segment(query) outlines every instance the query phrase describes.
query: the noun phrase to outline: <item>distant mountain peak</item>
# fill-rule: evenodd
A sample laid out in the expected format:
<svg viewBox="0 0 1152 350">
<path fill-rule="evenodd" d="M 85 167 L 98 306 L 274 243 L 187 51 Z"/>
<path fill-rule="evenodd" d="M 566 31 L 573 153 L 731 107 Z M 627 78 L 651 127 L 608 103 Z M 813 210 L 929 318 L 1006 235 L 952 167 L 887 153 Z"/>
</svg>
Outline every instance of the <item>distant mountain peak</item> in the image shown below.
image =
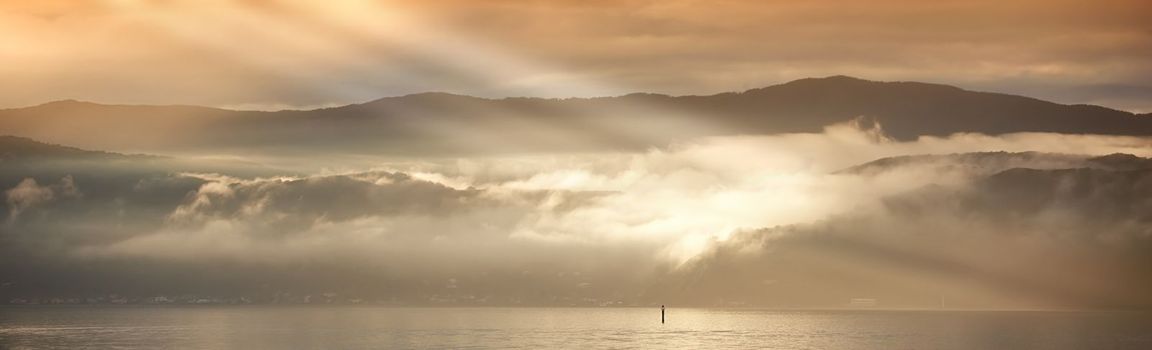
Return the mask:
<svg viewBox="0 0 1152 350">
<path fill-rule="evenodd" d="M 858 88 L 862 89 L 905 86 L 909 87 L 938 89 L 956 91 L 968 91 L 955 86 L 945 84 L 911 81 L 881 81 L 864 79 L 845 75 L 832 75 L 834 76 L 807 78 L 799 79 L 780 84 L 758 89 L 754 89 L 749 91 L 756 91 L 776 88 L 797 87 L 843 88 Z"/>
<path fill-rule="evenodd" d="M 343 107 L 358 106 L 369 106 L 387 103 L 391 101 L 406 101 L 422 100 L 426 101 L 445 100 L 487 100 L 485 98 L 438 91 L 425 92 L 415 93 L 397 96 L 392 96 L 379 98 L 362 103 L 326 108 L 324 109 L 338 109 Z"/>
<path fill-rule="evenodd" d="M 856 85 L 860 85 L 877 84 L 882 82 L 858 78 L 845 75 L 832 75 L 834 76 L 804 78 L 798 79 L 775 85 L 767 86 L 762 88 L 754 89 L 752 90 L 758 90 L 776 87 L 786 86 L 809 85 L 845 85 L 849 84 Z"/>
<path fill-rule="evenodd" d="M 103 105 L 98 103 L 92 102 L 73 99 L 66 99 L 62 100 L 59 100 L 47 102 L 34 107 L 77 107 L 96 106 Z"/>
<path fill-rule="evenodd" d="M 833 76 L 819 77 L 807 78 L 796 80 L 794 81 L 806 80 L 813 81 L 836 82 L 859 82 L 876 83 L 880 81 L 871 80 L 854 77 L 846 75 L 831 75 Z"/>
</svg>

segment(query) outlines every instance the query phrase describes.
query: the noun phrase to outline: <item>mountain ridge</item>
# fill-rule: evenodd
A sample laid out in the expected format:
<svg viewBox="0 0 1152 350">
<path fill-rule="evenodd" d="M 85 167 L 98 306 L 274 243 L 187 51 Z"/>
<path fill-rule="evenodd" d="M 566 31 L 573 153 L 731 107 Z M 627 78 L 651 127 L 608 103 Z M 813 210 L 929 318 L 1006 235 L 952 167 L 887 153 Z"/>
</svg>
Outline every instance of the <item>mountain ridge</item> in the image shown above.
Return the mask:
<svg viewBox="0 0 1152 350">
<path fill-rule="evenodd" d="M 133 155 L 95 150 L 91 150 L 57 144 L 41 142 L 29 138 L 9 135 L 0 135 L 0 161 L 10 161 L 19 159 L 38 158 L 84 158 L 107 159 L 117 158 L 128 159 L 132 158 L 139 159 L 152 159 L 161 157 L 146 155 Z"/>
<path fill-rule="evenodd" d="M 30 107 L 0 110 L 0 133 L 95 149 L 144 151 L 151 153 L 192 150 L 225 151 L 313 151 L 361 154 L 412 155 L 457 155 L 483 152 L 492 153 L 590 151 L 650 148 L 699 137 L 760 134 L 819 132 L 826 126 L 864 116 L 881 123 L 889 135 L 899 140 L 913 140 L 921 136 L 945 136 L 957 133 L 1000 134 L 1026 132 L 1152 136 L 1152 117 L 1091 105 L 1065 105 L 1022 96 L 966 90 L 948 85 L 914 82 L 881 82 L 842 76 L 811 78 L 741 92 L 677 96 L 643 93 L 604 97 L 559 99 L 524 97 L 494 99 L 439 92 L 424 93 L 382 98 L 357 104 L 308 110 L 242 111 L 194 106 L 106 105 L 69 100 Z"/>
<path fill-rule="evenodd" d="M 27 109 L 57 105 L 81 105 L 111 107 L 161 107 L 192 108 L 236 112 L 272 113 L 281 112 L 306 112 L 330 110 L 362 105 L 368 105 L 381 101 L 428 96 L 437 96 L 456 97 L 489 101 L 520 100 L 558 101 L 571 100 L 590 100 L 620 98 L 634 96 L 676 98 L 705 97 L 750 94 L 782 86 L 794 86 L 814 82 L 847 82 L 906 85 L 935 88 L 939 89 L 1021 97 L 1064 106 L 1086 106 L 1135 115 L 1152 117 L 1152 113 L 1139 113 L 1098 105 L 1083 103 L 1060 103 L 1024 95 L 976 90 L 971 90 L 947 84 L 916 81 L 884 81 L 865 79 L 844 75 L 831 75 L 833 76 L 803 78 L 777 84 L 737 91 L 731 91 L 706 94 L 692 94 L 678 95 L 639 91 L 616 95 L 585 97 L 544 97 L 524 96 L 484 97 L 436 90 L 380 97 L 362 102 L 315 108 L 292 108 L 273 110 L 264 110 L 220 107 L 188 104 L 153 104 L 109 103 L 75 99 L 64 99 L 48 101 L 40 104 L 18 107 L 0 108 L 0 111 Z"/>
</svg>

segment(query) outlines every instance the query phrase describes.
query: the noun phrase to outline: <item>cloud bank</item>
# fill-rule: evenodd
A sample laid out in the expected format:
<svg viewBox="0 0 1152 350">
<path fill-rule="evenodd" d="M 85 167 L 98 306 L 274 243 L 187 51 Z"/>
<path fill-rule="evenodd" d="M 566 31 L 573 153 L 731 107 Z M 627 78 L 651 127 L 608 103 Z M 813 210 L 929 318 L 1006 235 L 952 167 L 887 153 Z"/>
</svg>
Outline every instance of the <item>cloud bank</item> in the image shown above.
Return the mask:
<svg viewBox="0 0 1152 350">
<path fill-rule="evenodd" d="M 885 138 L 881 127 L 858 121 L 829 127 L 821 133 L 700 139 L 642 152 L 443 160 L 379 164 L 374 170 L 273 177 L 248 177 L 186 172 L 128 172 L 109 178 L 86 166 L 58 165 L 71 176 L 47 178 L 34 168 L 14 170 L 6 194 L 7 225 L 2 228 L 6 296 L 24 293 L 207 293 L 262 296 L 330 291 L 399 303 L 547 304 L 551 305 L 642 304 L 665 299 L 700 305 L 840 306 L 850 297 L 881 298 L 893 306 L 934 306 L 942 296 L 958 307 L 1037 306 L 1107 306 L 1108 297 L 1133 305 L 1148 305 L 1149 285 L 1121 291 L 1120 283 L 1150 276 L 1140 262 L 1150 258 L 1140 250 L 1149 237 L 1147 207 L 1149 141 L 1145 138 L 1033 133 L 997 136 L 962 134 L 903 142 Z M 937 156 L 882 159 L 910 154 L 933 154 Z M 1126 152 L 1137 156 L 1094 157 Z M 1052 153 L 1017 153 L 1041 149 Z"/>
</svg>

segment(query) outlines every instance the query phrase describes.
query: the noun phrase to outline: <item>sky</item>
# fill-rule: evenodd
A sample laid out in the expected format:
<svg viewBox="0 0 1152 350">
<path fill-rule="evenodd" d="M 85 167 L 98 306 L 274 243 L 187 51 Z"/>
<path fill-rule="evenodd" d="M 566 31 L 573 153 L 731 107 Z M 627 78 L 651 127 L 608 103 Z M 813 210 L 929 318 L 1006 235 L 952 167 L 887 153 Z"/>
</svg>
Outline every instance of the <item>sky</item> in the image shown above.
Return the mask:
<svg viewBox="0 0 1152 350">
<path fill-rule="evenodd" d="M 1068 103 L 1092 103 L 1135 112 L 1152 112 L 1152 22 L 1145 20 L 1152 4 L 1144 0 L 964 1 L 737 1 L 652 0 L 588 1 L 434 0 L 430 1 L 160 0 L 0 1 L 0 108 L 19 107 L 66 99 L 125 104 L 186 104 L 248 109 L 312 108 L 362 102 L 382 97 L 429 91 L 442 91 L 486 97 L 529 96 L 562 97 L 615 95 L 639 91 L 682 95 L 739 91 L 807 77 L 846 75 L 875 80 L 912 80 L 952 84 L 971 89 L 1021 94 Z"/>
</svg>

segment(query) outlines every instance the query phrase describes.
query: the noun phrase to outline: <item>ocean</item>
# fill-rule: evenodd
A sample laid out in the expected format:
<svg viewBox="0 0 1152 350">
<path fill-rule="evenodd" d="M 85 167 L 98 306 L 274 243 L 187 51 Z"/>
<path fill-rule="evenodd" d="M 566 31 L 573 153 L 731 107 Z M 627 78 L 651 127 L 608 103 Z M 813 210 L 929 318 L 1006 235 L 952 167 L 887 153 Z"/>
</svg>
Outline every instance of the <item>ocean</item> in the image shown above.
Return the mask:
<svg viewBox="0 0 1152 350">
<path fill-rule="evenodd" d="M 1137 312 L 996 311 L 806 311 L 786 310 L 667 308 L 666 323 L 661 324 L 659 308 L 413 308 L 355 306 L 0 306 L 0 348 L 9 349 L 392 349 L 421 348 L 444 349 L 710 349 L 733 348 L 824 349 L 1152 349 L 1152 314 Z"/>
</svg>

